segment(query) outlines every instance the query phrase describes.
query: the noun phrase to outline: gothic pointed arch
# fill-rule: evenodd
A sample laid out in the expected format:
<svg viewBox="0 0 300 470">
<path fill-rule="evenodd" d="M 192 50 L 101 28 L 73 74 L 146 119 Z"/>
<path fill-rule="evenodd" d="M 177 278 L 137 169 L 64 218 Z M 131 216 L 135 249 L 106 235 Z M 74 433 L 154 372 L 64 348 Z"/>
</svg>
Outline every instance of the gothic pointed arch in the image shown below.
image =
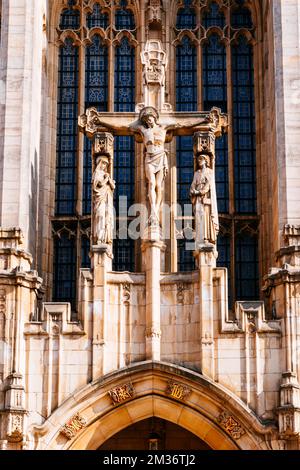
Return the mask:
<svg viewBox="0 0 300 470">
<path fill-rule="evenodd" d="M 78 391 L 61 405 L 42 426 L 32 426 L 30 432 L 30 447 L 42 450 L 96 450 L 109 438 L 132 424 L 153 416 L 172 422 L 193 433 L 214 450 L 261 450 L 270 448 L 270 442 L 274 428 L 272 424 L 263 425 L 246 405 L 223 387 L 196 373 L 183 368 L 165 363 L 143 362 L 107 375 Z M 183 395 L 172 393 L 174 384 L 180 390 L 184 391 Z M 124 387 L 124 394 L 117 395 Z M 72 429 L 72 418 L 75 422 Z"/>
</svg>

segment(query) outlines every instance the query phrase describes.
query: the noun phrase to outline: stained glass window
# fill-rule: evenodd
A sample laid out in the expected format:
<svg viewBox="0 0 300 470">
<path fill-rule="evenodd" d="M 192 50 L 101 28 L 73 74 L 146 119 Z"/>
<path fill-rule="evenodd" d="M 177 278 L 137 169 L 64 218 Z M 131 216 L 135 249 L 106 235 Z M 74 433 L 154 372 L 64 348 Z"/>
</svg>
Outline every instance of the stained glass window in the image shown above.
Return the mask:
<svg viewBox="0 0 300 470">
<path fill-rule="evenodd" d="M 84 268 L 90 268 L 90 259 L 89 255 L 90 249 L 90 238 L 86 236 L 84 236 L 82 237 L 81 246 L 81 267 Z"/>
<path fill-rule="evenodd" d="M 115 68 L 115 111 L 124 112 L 129 111 L 133 111 L 135 106 L 135 57 L 134 48 L 130 44 L 127 38 L 123 38 L 120 45 L 116 47 Z"/>
<path fill-rule="evenodd" d="M 217 265 L 221 267 L 226 267 L 227 269 L 228 281 L 228 302 L 230 309 L 232 306 L 232 295 L 230 285 L 231 287 L 231 268 L 230 270 L 231 265 L 230 244 L 230 239 L 229 235 L 223 235 L 220 233 L 218 237 L 217 244 L 218 257 L 217 261 Z"/>
<path fill-rule="evenodd" d="M 219 27 L 223 29 L 225 25 L 225 20 L 224 13 L 220 11 L 219 5 L 215 2 L 211 3 L 210 7 L 203 15 L 203 24 L 205 28 L 214 27 Z"/>
<path fill-rule="evenodd" d="M 231 26 L 236 29 L 243 28 L 251 29 L 253 27 L 252 16 L 250 10 L 244 6 L 245 2 L 245 0 L 236 0 L 237 8 L 233 8 L 232 10 L 231 19 Z"/>
<path fill-rule="evenodd" d="M 64 10 L 61 15 L 60 24 L 59 26 L 61 30 L 70 29 L 79 29 L 80 25 L 80 14 L 79 10 L 71 8 L 76 3 L 72 0 L 69 0 L 68 5 L 69 3 L 69 9 Z"/>
<path fill-rule="evenodd" d="M 74 213 L 75 209 L 76 185 L 76 157 L 77 135 L 78 103 L 78 48 L 74 46 L 72 40 L 68 38 L 64 46 L 60 47 L 58 79 L 57 136 L 57 160 L 56 183 L 56 215 L 70 215 Z"/>
<path fill-rule="evenodd" d="M 55 238 L 54 245 L 54 283 L 53 300 L 61 302 L 71 302 L 72 307 L 74 310 L 76 297 L 76 261 L 75 238 L 69 233 L 64 233 L 64 232 Z"/>
<path fill-rule="evenodd" d="M 95 27 L 99 27 L 105 29 L 107 28 L 109 24 L 109 20 L 107 12 L 103 12 L 100 5 L 96 3 L 93 8 L 93 12 L 87 15 L 87 27 L 90 29 Z"/>
<path fill-rule="evenodd" d="M 226 51 L 218 36 L 214 34 L 209 37 L 209 41 L 203 46 L 203 65 L 202 63 L 203 95 L 204 109 L 209 110 L 214 106 L 220 108 L 223 112 L 227 112 L 227 94 Z M 216 159 L 215 166 L 216 186 L 218 202 L 218 209 L 220 213 L 227 213 L 229 208 L 228 165 L 228 146 L 227 135 L 225 135 L 216 140 Z"/>
<path fill-rule="evenodd" d="M 236 296 L 237 300 L 256 300 L 259 298 L 258 281 L 258 257 L 257 240 L 255 236 L 243 235 L 237 236 L 236 247 L 236 257 L 235 261 L 236 273 Z"/>
<path fill-rule="evenodd" d="M 195 11 L 191 6 L 192 0 L 184 0 L 184 7 L 179 9 L 177 15 L 176 29 L 194 29 L 196 26 L 196 16 Z"/>
<path fill-rule="evenodd" d="M 91 209 L 92 147 L 91 141 L 78 132 L 78 114 L 89 107 L 96 107 L 100 112 L 127 111 L 135 111 L 135 49 L 131 46 L 135 36 L 129 32 L 118 42 L 114 42 L 115 29 L 135 30 L 134 12 L 128 8 L 128 2 L 124 1 L 108 4 L 104 7 L 103 2 L 94 2 L 92 11 L 81 7 L 83 3 L 70 0 L 61 14 L 57 32 L 63 45 L 59 48 L 57 129 L 56 208 L 52 225 L 54 250 L 53 298 L 58 301 L 71 301 L 73 310 L 76 310 L 76 280 L 79 276 L 79 267 L 89 267 Z M 115 200 L 117 208 L 117 196 L 127 196 L 129 206 L 134 201 L 134 138 L 129 135 L 115 138 L 116 146 L 114 160 L 117 185 Z M 118 270 L 134 270 L 134 241 L 118 239 L 114 241 L 115 256 L 114 268 Z M 79 36 L 76 30 L 80 29 L 88 36 L 88 41 L 74 44 L 74 37 Z M 115 70 L 115 80 L 109 82 L 109 69 L 111 65 Z M 114 24 L 110 30 L 110 18 L 114 18 Z M 93 28 L 103 29 L 95 34 Z M 118 230 L 120 218 L 118 214 L 117 225 Z"/>
<path fill-rule="evenodd" d="M 181 44 L 176 47 L 176 109 L 179 111 L 192 111 L 197 110 L 197 72 L 196 49 L 188 37 L 185 36 L 182 41 Z"/>
<path fill-rule="evenodd" d="M 124 29 L 129 30 L 134 30 L 135 28 L 135 22 L 133 13 L 128 9 L 127 8 L 127 0 L 121 0 L 120 2 L 120 6 L 121 7 L 116 10 L 115 19 L 116 30 L 122 30 Z"/>
<path fill-rule="evenodd" d="M 85 86 L 85 109 L 92 107 L 96 107 L 100 111 L 108 111 L 108 76 L 107 72 L 108 68 L 108 54 L 107 47 L 103 44 L 103 40 L 97 35 L 93 37 L 92 44 L 86 48 Z M 83 214 L 91 214 L 91 149 L 92 147 L 91 142 L 86 136 L 84 146 L 83 179 Z"/>
<path fill-rule="evenodd" d="M 235 195 L 236 211 L 239 213 L 256 213 L 256 179 L 255 150 L 256 146 L 255 139 L 255 113 L 254 90 L 254 79 L 252 49 L 245 37 L 240 37 L 238 45 L 233 45 L 232 52 L 232 70 L 233 92 L 233 114 L 235 169 Z"/>
<path fill-rule="evenodd" d="M 127 196 L 127 208 L 134 203 L 134 153 L 135 145 L 133 136 L 121 136 L 115 138 L 115 177 L 118 183 L 115 193 L 115 203 L 117 219 L 116 223 L 117 237 L 114 243 L 114 256 L 113 265 L 114 269 L 120 271 L 124 270 L 128 271 L 132 271 L 134 267 L 134 241 L 128 238 L 127 230 L 124 231 L 124 222 L 121 221 L 122 214 L 119 213 L 119 205 L 120 197 Z M 135 107 L 135 53 L 134 48 L 130 46 L 127 38 L 123 38 L 120 46 L 116 48 L 115 77 L 115 111 L 134 111 Z"/>
<path fill-rule="evenodd" d="M 197 109 L 197 98 L 199 82 L 197 78 L 197 67 L 201 66 L 202 95 L 200 101 L 200 109 L 209 110 L 214 106 L 231 113 L 229 133 L 216 140 L 216 159 L 215 164 L 216 186 L 221 229 L 218 239 L 218 248 L 219 256 L 217 264 L 228 268 L 230 307 L 236 299 L 258 298 L 257 238 L 255 230 L 258 219 L 256 212 L 255 114 L 254 91 L 253 50 L 243 32 L 231 43 L 227 42 L 238 29 L 245 28 L 252 31 L 253 25 L 250 10 L 245 7 L 245 1 L 238 0 L 231 3 L 229 14 L 225 16 L 226 9 L 222 10 L 220 2 L 203 0 L 200 4 L 196 2 L 185 2 L 183 6 L 179 4 L 176 25 L 176 29 L 190 29 L 189 36 L 185 35 L 183 39 L 178 32 L 176 51 L 176 110 L 181 111 L 191 111 Z M 177 199 L 181 207 L 189 201 L 189 190 L 193 175 L 192 140 L 187 137 L 179 137 L 177 141 Z M 178 241 L 178 270 L 187 270 L 191 269 L 191 252 L 186 250 L 185 239 Z M 236 224 L 243 227 L 250 226 L 254 227 L 252 235 L 245 239 L 242 235 L 236 235 Z M 201 18 L 201 26 L 207 31 L 200 41 L 196 32 L 192 31 L 195 26 L 196 17 Z M 224 30 L 225 38 L 221 39 L 215 32 L 209 35 L 210 27 L 218 27 Z M 244 288 L 247 280 L 252 283 L 251 292 Z M 246 267 L 250 257 L 254 258 L 251 267 Z M 227 62 L 231 53 L 231 62 Z M 201 56 L 200 64 L 196 61 Z"/>
<path fill-rule="evenodd" d="M 186 35 L 176 49 L 176 111 L 193 111 L 197 110 L 197 71 L 196 48 Z M 181 136 L 176 138 L 177 166 L 177 200 L 181 207 L 183 217 L 184 215 L 184 206 L 190 203 L 189 191 L 194 172 L 193 161 L 193 136 Z M 190 245 L 187 239 L 178 239 L 178 269 L 181 271 L 189 271 L 193 269 L 195 265 L 192 250 L 188 249 Z M 185 222 L 182 223 L 182 230 L 185 226 Z"/>
</svg>

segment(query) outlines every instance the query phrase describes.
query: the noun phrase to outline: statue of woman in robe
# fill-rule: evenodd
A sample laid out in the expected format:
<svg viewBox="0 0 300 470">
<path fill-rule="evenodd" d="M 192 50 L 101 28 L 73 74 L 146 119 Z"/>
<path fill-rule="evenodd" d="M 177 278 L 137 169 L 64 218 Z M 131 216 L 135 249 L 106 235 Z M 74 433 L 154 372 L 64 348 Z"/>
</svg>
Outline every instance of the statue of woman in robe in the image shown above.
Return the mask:
<svg viewBox="0 0 300 470">
<path fill-rule="evenodd" d="M 115 188 L 115 181 L 111 179 L 108 169 L 109 165 L 109 159 L 105 156 L 99 156 L 96 161 L 96 167 L 92 179 L 93 203 L 93 244 L 111 244 L 113 237 L 113 192 Z"/>
<path fill-rule="evenodd" d="M 215 184 L 214 171 L 209 167 L 210 163 L 210 159 L 208 155 L 200 154 L 197 158 L 197 167 L 191 187 L 190 193 L 195 219 L 196 245 L 207 244 L 216 244 L 219 227 Z"/>
</svg>

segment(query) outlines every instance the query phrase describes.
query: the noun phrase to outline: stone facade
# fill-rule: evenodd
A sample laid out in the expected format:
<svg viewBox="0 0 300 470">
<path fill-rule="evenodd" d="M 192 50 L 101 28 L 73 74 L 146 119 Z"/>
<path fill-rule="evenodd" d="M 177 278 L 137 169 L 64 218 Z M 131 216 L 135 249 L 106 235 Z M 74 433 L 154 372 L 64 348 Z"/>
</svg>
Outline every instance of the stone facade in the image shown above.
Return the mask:
<svg viewBox="0 0 300 470">
<path fill-rule="evenodd" d="M 216 266 L 215 247 L 201 247 L 194 252 L 198 269 L 185 273 L 176 272 L 175 237 L 166 243 L 151 232 L 139 245 L 139 272 L 113 272 L 110 246 L 91 243 L 91 269 L 81 269 L 77 277 L 78 295 L 78 316 L 74 319 L 69 302 L 52 302 L 52 262 L 51 219 L 54 215 L 57 76 L 57 22 L 62 8 L 68 5 L 67 0 L 30 2 L 23 0 L 2 0 L 0 63 L 1 92 L 0 147 L 0 376 L 0 445 L 1 449 L 96 449 L 128 427 L 152 417 L 168 421 L 192 433 L 213 449 L 299 449 L 300 421 L 300 306 L 300 215 L 299 202 L 300 191 L 299 80 L 300 14 L 298 0 L 246 1 L 259 25 L 254 51 L 257 119 L 257 186 L 260 223 L 260 274 L 261 298 L 254 301 L 236 301 L 232 310 L 228 308 L 227 269 Z M 136 95 L 136 113 L 126 113 L 113 124 L 122 128 L 136 118 L 144 105 L 155 105 L 161 113 L 171 114 L 175 93 L 172 77 L 175 61 L 170 24 L 179 2 L 134 0 L 128 2 L 138 19 L 138 51 L 144 52 L 136 67 L 141 79 Z M 162 67 L 169 66 L 158 77 L 150 70 L 143 74 L 149 51 L 145 45 L 149 39 L 157 43 Z M 176 183 L 174 141 L 169 144 L 171 171 L 165 190 L 165 201 L 171 201 Z M 138 200 L 147 203 L 143 164 L 139 163 L 136 173 Z M 210 118 L 206 127 L 195 130 L 212 142 L 220 133 Z M 91 8 L 95 2 L 79 0 L 78 7 Z M 142 151 L 139 140 L 136 144 L 137 161 L 141 162 Z M 83 134 L 78 139 L 79 153 L 83 150 Z M 110 106 L 107 115 L 113 122 L 116 118 Z M 81 107 L 77 113 L 86 117 L 86 110 Z"/>
</svg>

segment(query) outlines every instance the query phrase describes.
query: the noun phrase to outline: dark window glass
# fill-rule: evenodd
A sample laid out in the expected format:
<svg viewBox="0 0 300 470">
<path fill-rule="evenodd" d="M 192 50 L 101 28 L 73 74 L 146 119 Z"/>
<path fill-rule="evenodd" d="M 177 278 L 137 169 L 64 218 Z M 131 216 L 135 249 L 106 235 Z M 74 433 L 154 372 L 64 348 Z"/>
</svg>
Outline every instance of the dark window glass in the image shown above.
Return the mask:
<svg viewBox="0 0 300 470">
<path fill-rule="evenodd" d="M 135 21 L 134 16 L 132 12 L 126 8 L 127 6 L 127 1 L 125 0 L 121 0 L 120 3 L 120 7 L 122 8 L 117 9 L 115 15 L 115 25 L 117 30 L 121 30 L 125 29 L 130 30 L 134 30 L 135 28 Z"/>
<path fill-rule="evenodd" d="M 244 7 L 245 0 L 237 0 L 238 7 L 232 10 L 231 19 L 231 26 L 236 29 L 243 28 L 251 29 L 253 26 L 252 18 L 251 13 L 248 8 Z"/>
<path fill-rule="evenodd" d="M 184 7 L 179 9 L 177 15 L 176 28 L 179 29 L 194 29 L 196 26 L 196 16 L 195 11 L 191 6 L 192 1 L 190 0 L 184 0 Z"/>
<path fill-rule="evenodd" d="M 135 148 L 134 137 L 130 136 L 117 136 L 115 140 L 114 178 L 116 179 L 117 183 L 116 189 L 114 193 L 114 202 L 116 213 L 116 231 L 117 237 L 114 241 L 114 250 L 113 269 L 116 271 L 134 271 L 134 240 L 131 239 L 128 233 L 128 225 L 129 221 L 127 219 L 128 209 L 134 202 L 134 191 L 135 187 L 134 180 L 134 155 Z"/>
<path fill-rule="evenodd" d="M 178 271 L 181 272 L 191 271 L 195 269 L 195 260 L 193 254 L 193 250 L 191 249 L 187 249 L 190 243 L 185 240 L 186 239 L 180 239 L 182 240 L 178 240 L 177 247 L 178 245 Z"/>
<path fill-rule="evenodd" d="M 81 267 L 84 268 L 90 268 L 91 263 L 90 262 L 89 251 L 90 253 L 90 240 L 88 237 L 84 236 L 83 235 L 81 242 Z"/>
<path fill-rule="evenodd" d="M 83 173 L 83 214 L 88 215 L 86 214 L 91 214 L 91 202 L 92 194 L 91 190 L 92 168 L 92 141 L 85 136 L 84 145 L 84 150 Z"/>
<path fill-rule="evenodd" d="M 214 106 L 219 107 L 223 112 L 227 112 L 227 87 L 226 64 L 226 53 L 224 45 L 220 43 L 218 35 L 211 35 L 209 41 L 203 48 L 203 87 L 204 109 L 209 110 Z M 215 164 L 216 186 L 218 202 L 218 211 L 221 213 L 227 213 L 229 209 L 228 174 L 228 143 L 227 134 L 216 140 L 216 160 Z"/>
<path fill-rule="evenodd" d="M 180 45 L 176 47 L 176 107 L 177 111 L 193 111 L 197 110 L 197 69 L 196 48 L 191 42 L 189 38 L 185 36 Z"/>
<path fill-rule="evenodd" d="M 227 235 L 223 235 L 219 234 L 217 242 L 217 248 L 218 252 L 217 265 L 219 267 L 226 267 L 227 269 L 228 283 L 228 303 L 230 309 L 231 307 L 232 300 L 231 298 L 231 294 L 230 281 L 231 283 L 230 274 L 231 274 L 230 267 L 230 237 Z"/>
<path fill-rule="evenodd" d="M 232 47 L 232 68 L 233 90 L 233 121 L 234 139 L 235 183 L 235 201 L 237 213 L 256 213 L 256 152 L 255 129 L 255 113 L 254 80 L 252 47 L 247 42 L 246 37 L 241 37 L 238 44 Z"/>
<path fill-rule="evenodd" d="M 197 111 L 197 68 L 196 49 L 188 37 L 184 37 L 181 44 L 176 49 L 176 107 L 177 111 Z M 191 203 L 189 195 L 190 188 L 193 178 L 194 171 L 193 156 L 193 136 L 181 136 L 176 138 L 177 160 L 177 200 L 181 207 L 183 216 L 187 214 L 184 213 L 184 205 Z M 185 238 L 178 240 L 178 271 L 189 271 L 194 269 L 195 265 L 192 250 L 187 249 L 190 241 Z"/>
<path fill-rule="evenodd" d="M 60 22 L 59 28 L 62 30 L 71 29 L 75 29 L 75 30 L 80 28 L 80 14 L 79 10 L 77 10 L 69 8 L 69 9 L 65 10 L 61 13 Z M 71 7 L 75 3 L 71 1 L 69 3 L 69 7 Z"/>
<path fill-rule="evenodd" d="M 107 13 L 102 11 L 100 6 L 98 3 L 94 5 L 93 12 L 87 15 L 87 26 L 88 28 L 99 27 L 105 29 L 108 27 L 109 21 L 108 15 Z"/>
<path fill-rule="evenodd" d="M 113 270 L 118 271 L 127 271 L 132 272 L 135 270 L 134 255 L 134 241 L 128 238 L 129 239 L 118 239 L 114 241 L 113 250 L 114 259 L 113 260 Z"/>
<path fill-rule="evenodd" d="M 177 164 L 177 201 L 181 206 L 183 212 L 184 208 L 184 204 L 190 204 L 191 202 L 189 194 L 191 184 L 192 184 L 194 172 L 193 153 L 193 136 L 181 136 L 176 138 Z"/>
<path fill-rule="evenodd" d="M 127 201 L 128 207 L 134 203 L 134 162 L 135 148 L 134 137 L 130 136 L 115 136 L 115 147 L 114 170 L 114 178 L 118 183 L 115 190 L 114 195 L 116 206 L 117 215 L 119 214 L 118 205 L 119 197 L 127 196 Z"/>
<path fill-rule="evenodd" d="M 120 46 L 116 48 L 115 81 L 115 111 L 134 111 L 135 105 L 135 52 L 125 37 Z M 117 186 L 114 194 L 115 200 L 116 216 L 122 218 L 125 214 L 119 212 L 119 204 L 121 196 L 127 196 L 127 208 L 134 202 L 134 138 L 130 136 L 120 136 L 115 138 L 115 147 L 114 176 L 117 182 Z M 124 235 L 128 237 L 127 230 L 123 233 L 124 222 L 118 218 L 117 221 L 117 236 L 122 237 L 114 240 L 114 255 L 113 266 L 114 270 L 123 271 L 134 271 L 134 241 L 128 238 L 123 240 Z"/>
<path fill-rule="evenodd" d="M 92 44 L 86 48 L 86 66 L 85 89 L 85 109 L 92 107 L 96 107 L 100 111 L 107 111 L 108 79 L 108 58 L 107 47 L 104 45 L 100 36 L 94 36 Z M 91 141 L 85 136 L 84 157 L 83 180 L 83 213 L 88 215 L 91 211 Z"/>
<path fill-rule="evenodd" d="M 115 111 L 124 112 L 134 111 L 135 107 L 135 51 L 133 47 L 131 47 L 127 38 L 123 38 L 120 46 L 116 47 L 115 54 Z"/>
<path fill-rule="evenodd" d="M 225 19 L 224 15 L 221 11 L 220 13 L 219 7 L 217 3 L 213 2 L 210 7 L 208 11 L 206 11 L 203 15 L 202 23 L 205 28 L 208 28 L 212 26 L 217 26 L 223 29 L 225 25 Z"/>
<path fill-rule="evenodd" d="M 57 158 L 56 181 L 56 215 L 70 215 L 74 213 L 75 207 L 76 181 L 75 182 L 76 168 L 77 126 L 78 114 L 78 49 L 72 45 L 72 40 L 68 39 L 65 45 L 60 48 L 59 60 L 58 83 L 57 133 Z"/>
<path fill-rule="evenodd" d="M 257 238 L 245 235 L 243 236 L 238 236 L 236 242 L 236 296 L 237 300 L 256 300 L 259 298 L 258 279 L 258 257 Z"/>
<path fill-rule="evenodd" d="M 59 302 L 71 302 L 73 311 L 75 308 L 76 284 L 76 266 L 75 243 L 75 238 L 69 238 L 68 234 L 62 233 L 59 237 L 55 238 L 54 245 L 54 291 L 53 300 Z"/>
</svg>

